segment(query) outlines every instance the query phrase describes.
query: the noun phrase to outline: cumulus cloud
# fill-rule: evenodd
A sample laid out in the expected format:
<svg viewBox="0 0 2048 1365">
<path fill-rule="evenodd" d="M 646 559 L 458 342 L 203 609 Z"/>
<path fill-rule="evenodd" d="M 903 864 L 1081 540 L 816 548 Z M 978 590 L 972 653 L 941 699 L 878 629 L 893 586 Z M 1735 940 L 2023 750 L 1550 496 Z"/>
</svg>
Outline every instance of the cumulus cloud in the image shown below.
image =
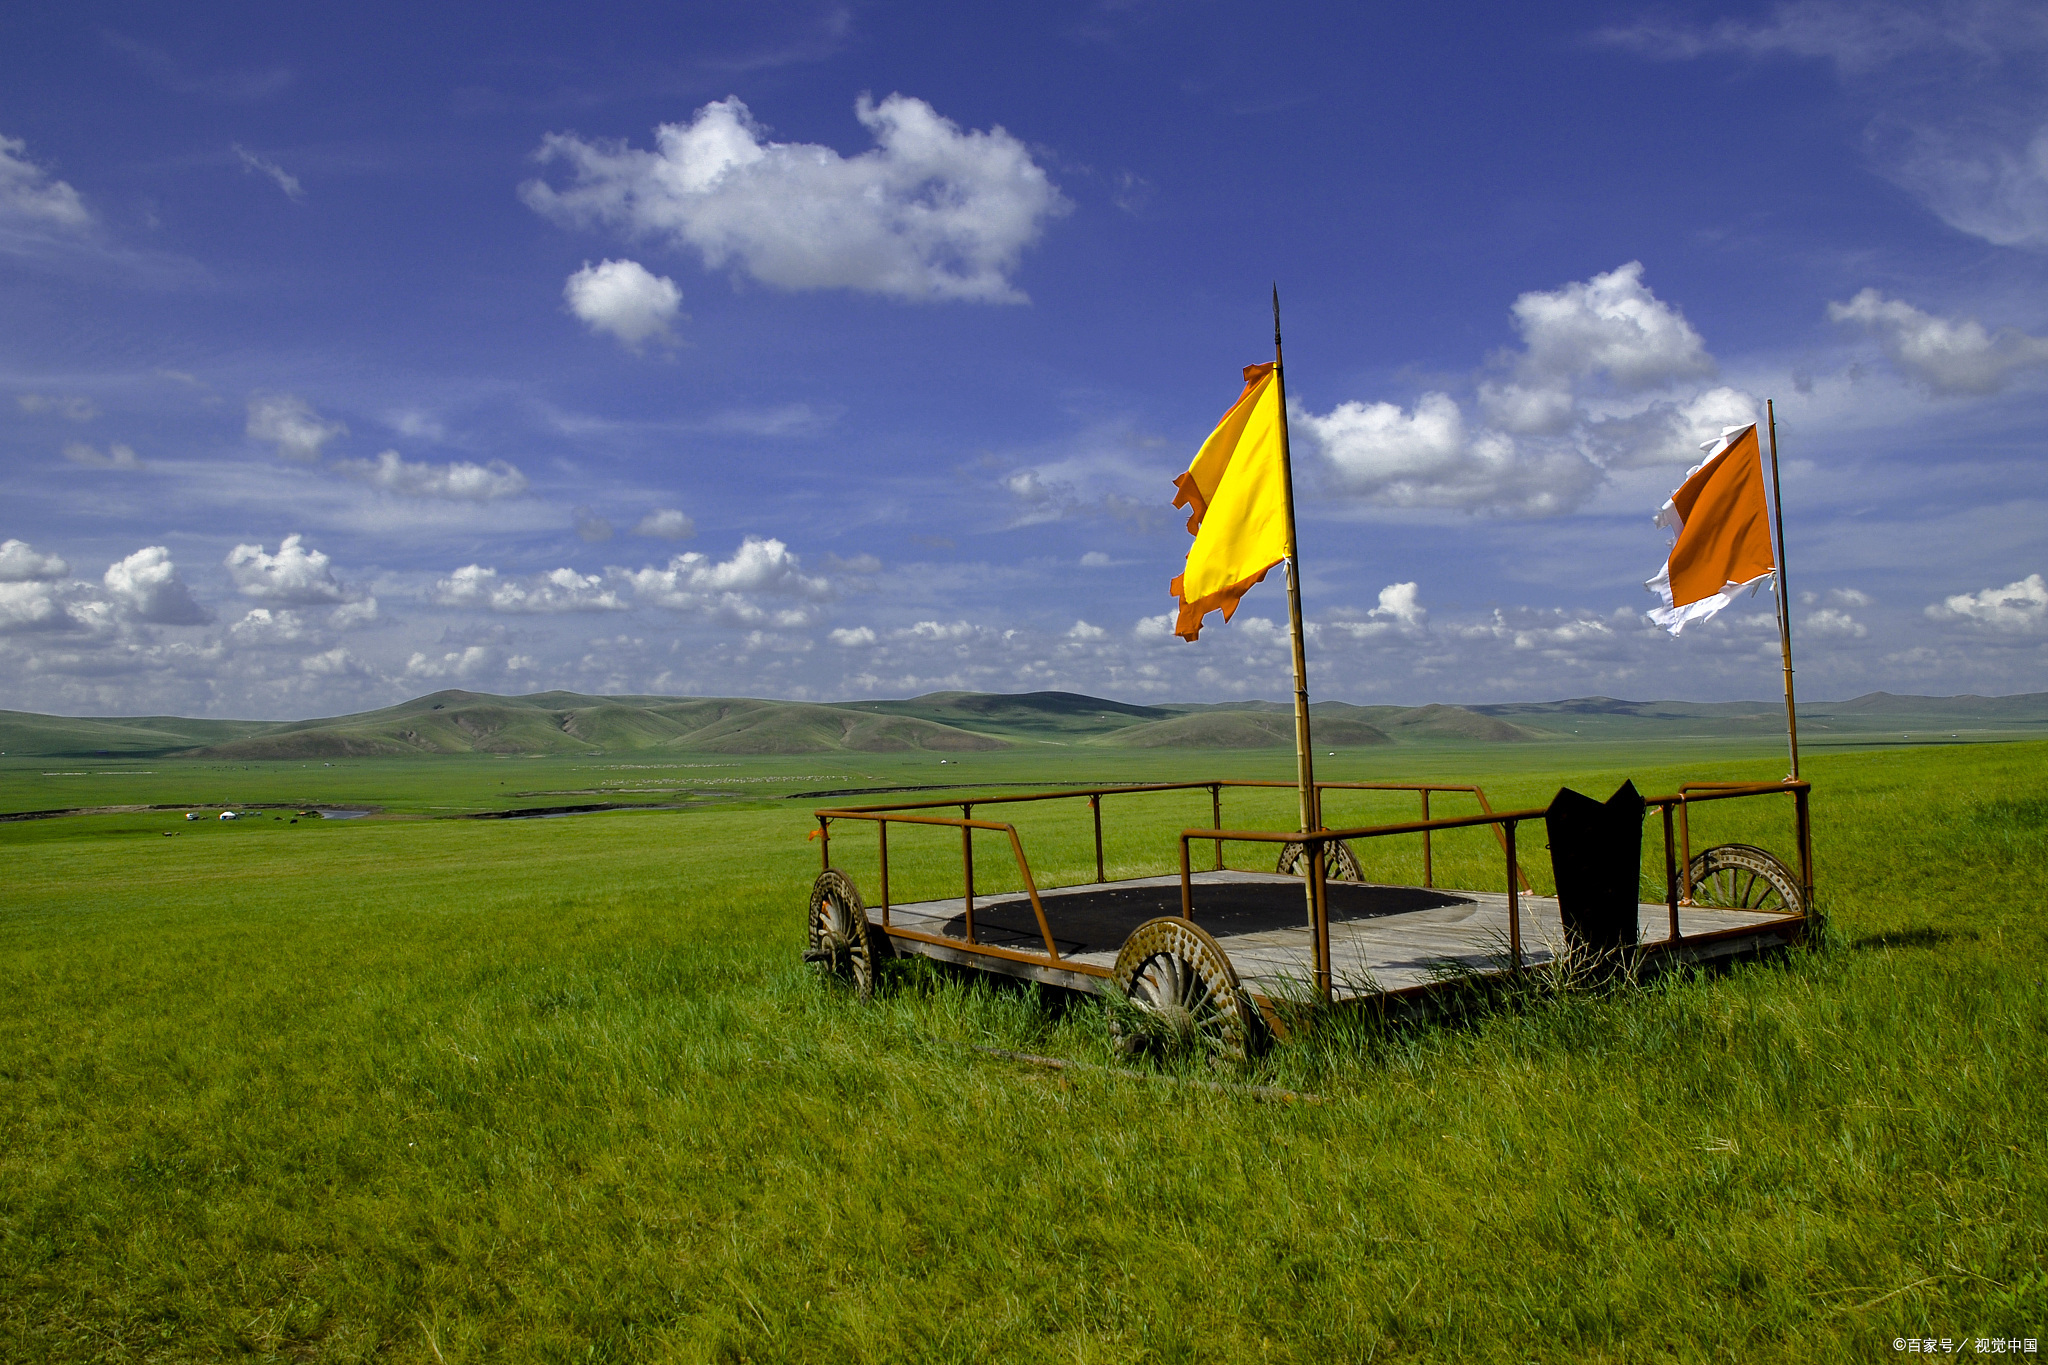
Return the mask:
<svg viewBox="0 0 2048 1365">
<path fill-rule="evenodd" d="M 305 621 L 299 614 L 289 609 L 272 609 L 259 607 L 250 610 L 245 616 L 230 627 L 230 635 L 243 644 L 268 645 L 295 642 L 304 638 L 307 633 Z"/>
<path fill-rule="evenodd" d="M 1678 310 L 1658 299 L 1642 281 L 1643 264 L 1633 260 L 1609 272 L 1550 291 L 1527 291 L 1516 300 L 1512 310 L 1526 349 L 1516 367 L 1525 376 L 1571 380 L 1604 374 L 1619 388 L 1630 391 L 1662 386 L 1677 380 L 1713 375 L 1715 366 L 1700 336 Z"/>
<path fill-rule="evenodd" d="M 436 582 L 431 598 L 441 605 L 480 608 L 503 613 L 554 614 L 569 612 L 627 610 L 627 606 L 599 575 L 581 575 L 566 566 L 525 580 L 501 577 L 496 569 L 471 564 Z"/>
<path fill-rule="evenodd" d="M 231 144 L 246 173 L 259 174 L 269 179 L 289 198 L 295 202 L 304 201 L 304 191 L 298 179 L 280 166 L 277 162 L 253 152 L 239 144 Z"/>
<path fill-rule="evenodd" d="M 893 632 L 897 638 L 922 640 L 934 642 L 952 642 L 968 639 L 976 633 L 974 625 L 964 620 L 944 624 L 934 620 L 916 622 L 910 627 Z"/>
<path fill-rule="evenodd" d="M 2038 572 L 2000 588 L 1986 589 L 1976 593 L 1954 595 L 1926 608 L 1926 615 L 1933 619 L 1961 621 L 2003 632 L 2018 633 L 2039 630 L 2048 618 L 2048 584 Z"/>
<path fill-rule="evenodd" d="M 327 619 L 330 627 L 339 630 L 351 629 L 373 623 L 379 619 L 379 605 L 375 596 L 368 596 L 359 601 L 343 603 L 330 612 Z"/>
<path fill-rule="evenodd" d="M 651 509 L 633 528 L 634 535 L 670 540 L 687 539 L 695 533 L 694 521 L 680 510 L 669 508 Z"/>
<path fill-rule="evenodd" d="M 299 670 L 314 677 L 326 678 L 371 676 L 372 670 L 344 647 L 337 646 L 328 650 L 304 657 L 299 662 Z"/>
<path fill-rule="evenodd" d="M 1830 607 L 1820 609 L 1810 613 L 1803 619 L 1802 625 L 1806 630 L 1818 635 L 1848 638 L 1862 638 L 1868 635 L 1868 628 L 1856 620 L 1849 612 Z"/>
<path fill-rule="evenodd" d="M 28 160 L 25 140 L 0 135 L 0 244 L 13 235 L 12 229 L 78 231 L 91 225 L 92 217 L 77 191 L 67 182 L 51 177 L 46 170 Z"/>
<path fill-rule="evenodd" d="M 321 419 L 305 400 L 294 395 L 278 393 L 256 393 L 249 399 L 246 433 L 250 438 L 275 443 L 280 457 L 304 463 L 312 463 L 319 458 L 326 443 L 348 431 L 343 423 Z"/>
<path fill-rule="evenodd" d="M 680 312 L 681 290 L 667 277 L 654 275 L 634 260 L 606 260 L 595 266 L 587 264 L 566 279 L 563 295 L 570 311 L 595 334 L 609 333 L 629 349 L 639 351 L 649 339 L 672 339 L 671 327 Z"/>
<path fill-rule="evenodd" d="M 832 630 L 829 634 L 829 638 L 833 644 L 848 648 L 866 647 L 876 643 L 877 636 L 874 630 L 865 626 L 850 629 L 842 628 Z"/>
<path fill-rule="evenodd" d="M 1604 477 L 1600 469 L 1581 452 L 1571 449 L 1521 448 L 1507 432 L 1469 429 L 1458 402 L 1441 392 L 1424 394 L 1411 412 L 1389 402 L 1345 402 L 1323 416 L 1303 411 L 1295 419 L 1311 448 L 1326 460 L 1343 490 L 1377 503 L 1400 507 L 1430 507 L 1536 516 L 1569 511 L 1588 498 Z"/>
<path fill-rule="evenodd" d="M 468 679 L 493 670 L 498 666 L 500 656 L 496 650 L 486 646 L 472 645 L 461 650 L 447 652 L 436 658 L 420 651 L 411 655 L 405 670 L 405 677 L 423 679 Z"/>
<path fill-rule="evenodd" d="M 1699 440 L 1758 406 L 1750 396 L 1722 386 L 1661 397 L 1654 392 L 1704 380 L 1716 371 L 1703 340 L 1679 310 L 1657 298 L 1644 282 L 1642 264 L 1633 261 L 1584 281 L 1521 294 L 1511 308 L 1523 349 L 1496 357 L 1496 376 L 1476 385 L 1476 420 L 1450 392 L 1424 392 L 1411 409 L 1392 402 L 1347 401 L 1320 415 L 1301 407 L 1290 410 L 1308 448 L 1323 457 L 1337 489 L 1380 505 L 1528 516 L 1555 515 L 1579 507 L 1615 469 L 1696 459 Z"/>
<path fill-rule="evenodd" d="M 1939 394 L 1987 394 L 2002 388 L 2015 373 L 2048 366 L 2048 339 L 2033 337 L 2008 327 L 1992 333 L 1976 320 L 1938 318 L 1897 299 L 1887 299 L 1875 288 L 1865 288 L 1847 303 L 1829 303 L 1828 314 L 1833 321 L 1859 324 L 1874 334 L 1889 360 L 1903 374 Z"/>
<path fill-rule="evenodd" d="M 260 544 L 237 544 L 222 562 L 242 595 L 280 604 L 305 605 L 342 602 L 348 595 L 333 573 L 329 556 L 321 551 L 304 547 L 302 535 L 295 533 L 285 537 L 275 555 L 267 554 Z"/>
<path fill-rule="evenodd" d="M 73 629 L 81 624 L 67 611 L 56 584 L 42 580 L 0 580 L 0 634 Z"/>
<path fill-rule="evenodd" d="M 560 224 L 609 226 L 695 250 L 709 268 L 732 267 L 765 283 L 790 290 L 846 288 L 914 300 L 1023 301 L 1011 280 L 1022 252 L 1068 204 L 1023 144 L 1000 127 L 964 132 L 921 100 L 894 93 L 877 104 L 863 95 L 855 114 L 876 140 L 874 148 L 850 158 L 821 145 L 772 142 L 736 96 L 701 107 L 690 122 L 660 125 L 651 151 L 553 133 L 544 140 L 537 157 L 569 168 L 568 184 L 559 189 L 538 178 L 520 187 L 527 205 Z"/>
<path fill-rule="evenodd" d="M 1419 603 L 1419 585 L 1413 581 L 1388 585 L 1379 592 L 1377 605 L 1368 615 L 1373 618 L 1386 620 L 1393 624 L 1406 629 L 1420 629 L 1426 624 L 1428 613 Z"/>
<path fill-rule="evenodd" d="M 63 454 L 68 461 L 90 468 L 129 470 L 139 470 L 145 467 L 133 448 L 123 443 L 111 443 L 105 453 L 84 442 L 70 442 L 63 447 Z"/>
<path fill-rule="evenodd" d="M 39 552 L 28 542 L 11 538 L 0 543 L 0 583 L 9 583 L 56 580 L 68 573 L 69 567 L 66 561 L 57 555 Z"/>
<path fill-rule="evenodd" d="M 1108 632 L 1104 629 L 1082 620 L 1077 619 L 1073 625 L 1066 633 L 1066 639 L 1084 642 L 1101 640 L 1107 637 Z"/>
<path fill-rule="evenodd" d="M 168 548 L 150 545 L 109 566 L 102 579 L 108 595 L 126 615 L 137 621 L 165 625 L 189 625 L 207 623 L 212 616 L 194 600 L 178 572 Z"/>
<path fill-rule="evenodd" d="M 334 470 L 388 492 L 404 496 L 483 502 L 514 496 L 528 488 L 528 479 L 519 469 L 499 459 L 481 465 L 463 460 L 440 465 L 405 461 L 395 450 L 386 450 L 373 460 L 345 459 L 334 461 Z"/>
<path fill-rule="evenodd" d="M 822 602 L 832 595 L 828 580 L 800 572 L 800 560 L 782 541 L 749 536 L 730 559 L 719 563 L 696 551 L 672 558 L 666 567 L 614 571 L 639 600 L 672 609 L 712 611 L 737 623 L 800 626 L 813 619 L 809 603 Z M 774 607 L 761 605 L 763 600 L 780 599 L 789 605 Z"/>
</svg>

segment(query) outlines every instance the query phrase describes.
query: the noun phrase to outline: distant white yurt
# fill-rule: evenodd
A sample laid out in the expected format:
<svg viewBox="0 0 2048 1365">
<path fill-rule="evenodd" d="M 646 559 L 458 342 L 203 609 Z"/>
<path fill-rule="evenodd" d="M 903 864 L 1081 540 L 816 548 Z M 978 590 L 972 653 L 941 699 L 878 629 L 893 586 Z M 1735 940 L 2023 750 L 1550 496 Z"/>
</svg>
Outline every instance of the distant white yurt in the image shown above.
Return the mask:
<svg viewBox="0 0 2048 1365">
<path fill-rule="evenodd" d="M 229 821 L 239 819 L 239 814 L 234 811 L 230 810 L 221 812 L 219 819 L 222 821 Z"/>
</svg>

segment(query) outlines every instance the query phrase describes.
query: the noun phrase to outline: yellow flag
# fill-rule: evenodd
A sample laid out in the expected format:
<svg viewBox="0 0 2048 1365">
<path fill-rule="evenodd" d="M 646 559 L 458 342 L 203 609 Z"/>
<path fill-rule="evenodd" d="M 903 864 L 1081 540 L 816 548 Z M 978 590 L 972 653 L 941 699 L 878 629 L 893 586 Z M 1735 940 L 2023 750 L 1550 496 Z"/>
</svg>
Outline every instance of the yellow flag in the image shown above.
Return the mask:
<svg viewBox="0 0 2048 1365">
<path fill-rule="evenodd" d="M 1246 366 L 1244 391 L 1203 445 L 1188 470 L 1177 478 L 1176 507 L 1189 507 L 1188 530 L 1196 536 L 1183 572 L 1169 587 L 1180 602 L 1176 633 L 1189 641 L 1197 639 L 1206 614 L 1220 608 L 1227 623 L 1245 592 L 1294 551 L 1288 540 L 1284 459 L 1284 416 L 1275 364 Z"/>
</svg>

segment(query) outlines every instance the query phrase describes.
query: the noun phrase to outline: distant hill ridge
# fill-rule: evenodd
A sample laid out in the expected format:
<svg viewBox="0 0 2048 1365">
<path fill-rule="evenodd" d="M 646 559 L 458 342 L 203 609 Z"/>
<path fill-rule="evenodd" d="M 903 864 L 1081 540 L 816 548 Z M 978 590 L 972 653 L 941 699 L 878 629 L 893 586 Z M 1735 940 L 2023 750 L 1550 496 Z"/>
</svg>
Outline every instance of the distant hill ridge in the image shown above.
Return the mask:
<svg viewBox="0 0 2048 1365">
<path fill-rule="evenodd" d="M 755 699 L 541 693 L 516 698 L 449 689 L 368 713 L 286 722 L 187 719 L 174 717 L 70 718 L 0 710 L 0 753 L 24 756 L 184 756 L 225 759 L 298 759 L 476 753 L 579 754 L 656 751 L 741 755 L 917 751 L 953 753 L 1038 745 L 1228 749 L 1291 748 L 1291 705 L 1266 701 L 1141 705 L 1064 692 L 1005 694 L 939 692 L 908 699 L 816 704 Z M 1507 743 L 1539 739 L 1758 735 L 1783 725 L 1783 704 L 1766 702 L 1694 703 L 1590 697 L 1547 702 L 1401 707 L 1322 702 L 1310 706 L 1318 747 L 1347 748 L 1415 743 Z M 1802 733 L 1818 736 L 1967 728 L 2027 731 L 2048 726 L 2048 693 L 1938 698 L 1879 693 L 1800 707 Z"/>
</svg>

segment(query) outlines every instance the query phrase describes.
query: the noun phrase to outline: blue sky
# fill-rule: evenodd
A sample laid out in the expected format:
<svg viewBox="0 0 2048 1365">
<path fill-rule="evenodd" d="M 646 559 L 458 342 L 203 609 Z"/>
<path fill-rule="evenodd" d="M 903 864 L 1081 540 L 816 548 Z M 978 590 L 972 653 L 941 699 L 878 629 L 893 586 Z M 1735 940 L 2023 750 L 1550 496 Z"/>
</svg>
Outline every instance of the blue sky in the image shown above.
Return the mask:
<svg viewBox="0 0 2048 1365">
<path fill-rule="evenodd" d="M 1009 6 L 837 4 L 526 7 L 13 6 L 0 33 L 0 705 L 65 712 L 303 716 L 375 706 L 443 686 L 839 699 L 951 689 L 1072 689 L 1146 702 L 1284 696 L 1289 681 L 1278 578 L 1193 645 L 1164 629 L 1187 541 L 1170 484 L 1270 345 L 1269 286 L 1283 292 L 1314 697 L 1367 702 L 1774 695 L 1776 640 L 1767 596 L 1671 639 L 1645 619 L 1665 543 L 1650 518 L 1714 434 L 1777 400 L 1803 696 L 2048 689 L 2048 10 L 2020 4 L 1244 6 L 1130 1 Z"/>
</svg>

